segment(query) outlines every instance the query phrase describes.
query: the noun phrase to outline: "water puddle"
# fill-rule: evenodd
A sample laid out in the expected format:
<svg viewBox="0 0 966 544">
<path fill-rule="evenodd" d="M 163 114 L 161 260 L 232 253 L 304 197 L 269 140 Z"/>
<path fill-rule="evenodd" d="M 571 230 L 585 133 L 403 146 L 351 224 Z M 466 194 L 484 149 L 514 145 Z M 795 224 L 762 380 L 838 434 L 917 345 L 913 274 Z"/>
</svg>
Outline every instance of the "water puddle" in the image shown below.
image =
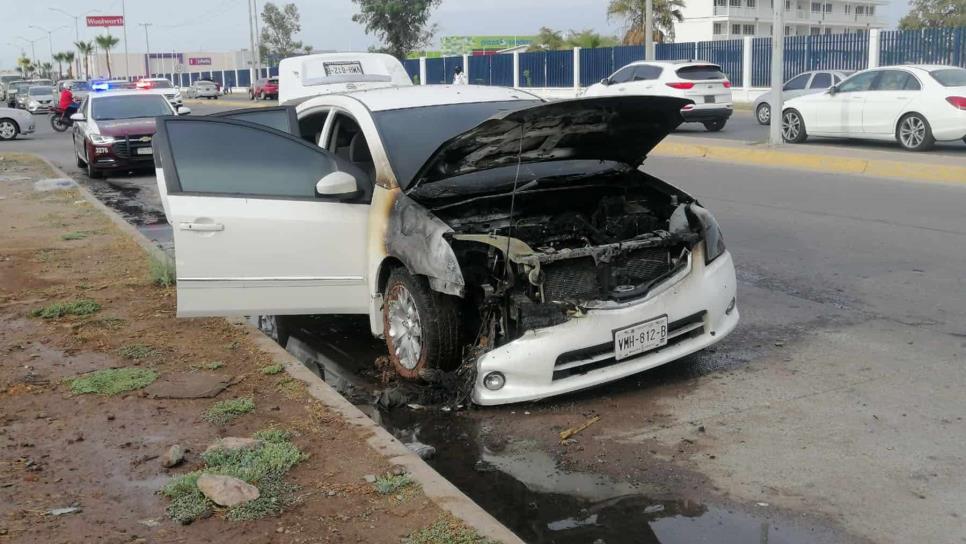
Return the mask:
<svg viewBox="0 0 966 544">
<path fill-rule="evenodd" d="M 465 413 L 441 411 L 433 408 L 380 410 L 372 402 L 378 392 L 371 364 L 384 351 L 384 343 L 370 336 L 367 318 L 355 316 L 316 316 L 289 320 L 289 351 L 404 443 L 429 445 L 437 451 L 426 462 L 528 543 L 583 544 L 655 543 L 782 544 L 841 542 L 844 535 L 831 529 L 804 522 L 802 517 L 775 512 L 772 507 L 762 504 L 739 508 L 729 504 L 704 504 L 661 493 L 658 486 L 617 481 L 606 475 L 562 469 L 549 453 L 530 441 L 495 441 L 486 417 L 468 417 Z"/>
</svg>

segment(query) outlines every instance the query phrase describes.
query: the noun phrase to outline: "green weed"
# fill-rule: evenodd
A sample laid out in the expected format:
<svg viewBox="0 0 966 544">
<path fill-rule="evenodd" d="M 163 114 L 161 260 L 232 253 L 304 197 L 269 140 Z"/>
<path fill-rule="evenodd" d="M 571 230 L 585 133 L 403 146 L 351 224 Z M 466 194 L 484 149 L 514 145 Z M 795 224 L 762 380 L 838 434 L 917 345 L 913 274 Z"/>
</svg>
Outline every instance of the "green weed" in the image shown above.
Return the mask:
<svg viewBox="0 0 966 544">
<path fill-rule="evenodd" d="M 74 231 L 61 235 L 61 239 L 66 241 L 81 240 L 87 238 L 88 234 L 84 232 L 78 231 Z"/>
<path fill-rule="evenodd" d="M 410 475 L 406 474 L 396 475 L 386 474 L 376 479 L 374 485 L 378 493 L 384 495 L 392 494 L 399 490 L 412 484 L 413 480 Z"/>
<path fill-rule="evenodd" d="M 88 299 L 75 299 L 75 300 L 50 304 L 41 308 L 34 310 L 31 315 L 34 317 L 40 317 L 46 319 L 52 319 L 61 317 L 67 315 L 83 316 L 90 315 L 100 310 L 101 306 L 95 301 Z"/>
<path fill-rule="evenodd" d="M 261 368 L 260 372 L 265 375 L 273 375 L 281 373 L 284 369 L 284 365 L 280 363 L 274 363 L 276 364 L 269 365 Z"/>
<path fill-rule="evenodd" d="M 168 259 L 160 259 L 155 257 L 151 257 L 149 263 L 149 271 L 151 282 L 158 286 L 168 288 L 176 283 L 176 271 L 174 263 Z"/>
<path fill-rule="evenodd" d="M 244 398 L 230 399 L 213 404 L 203 416 L 203 420 L 216 425 L 225 425 L 240 416 L 248 413 L 254 410 L 255 406 L 254 400 L 250 397 Z"/>
<path fill-rule="evenodd" d="M 138 343 L 126 345 L 118 349 L 117 351 L 119 355 L 125 358 L 133 360 L 140 360 L 148 358 L 158 354 L 158 350 L 145 344 Z"/>
<path fill-rule="evenodd" d="M 497 544 L 490 539 L 484 538 L 458 521 L 448 517 L 442 517 L 430 526 L 412 533 L 404 542 L 408 544 Z"/>
<path fill-rule="evenodd" d="M 158 375 L 155 371 L 141 368 L 118 368 L 99 370 L 74 379 L 70 383 L 71 390 L 76 394 L 92 394 L 113 395 L 146 387 L 155 381 Z"/>
<path fill-rule="evenodd" d="M 220 368 L 224 367 L 224 363 L 220 361 L 213 361 L 211 362 L 199 363 L 191 365 L 193 369 L 198 370 L 204 369 L 205 370 L 216 370 Z"/>
</svg>

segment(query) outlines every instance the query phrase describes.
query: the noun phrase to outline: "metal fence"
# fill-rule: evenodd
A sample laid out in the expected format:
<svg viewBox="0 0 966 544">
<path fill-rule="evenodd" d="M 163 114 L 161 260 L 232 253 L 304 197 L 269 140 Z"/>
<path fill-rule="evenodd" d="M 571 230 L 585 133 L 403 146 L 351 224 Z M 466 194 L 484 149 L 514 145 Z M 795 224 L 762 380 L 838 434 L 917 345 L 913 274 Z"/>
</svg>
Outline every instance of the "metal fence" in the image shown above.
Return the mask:
<svg viewBox="0 0 966 544">
<path fill-rule="evenodd" d="M 905 31 L 883 31 L 880 36 L 880 65 L 910 64 L 914 63 L 929 64 L 942 64 L 966 67 L 966 27 L 958 28 L 940 28 Z"/>
<path fill-rule="evenodd" d="M 709 61 L 719 65 L 730 81 L 737 86 L 742 86 L 743 48 L 743 40 L 738 39 L 734 40 L 725 40 L 697 43 L 697 54 L 691 58 Z"/>
<path fill-rule="evenodd" d="M 783 77 L 785 81 L 804 71 L 827 69 L 850 71 L 865 69 L 869 66 L 869 37 L 864 34 L 831 34 L 833 35 L 791 36 L 785 38 Z M 771 73 L 771 38 L 754 38 L 752 42 L 752 87 L 765 87 L 770 85 Z"/>
</svg>

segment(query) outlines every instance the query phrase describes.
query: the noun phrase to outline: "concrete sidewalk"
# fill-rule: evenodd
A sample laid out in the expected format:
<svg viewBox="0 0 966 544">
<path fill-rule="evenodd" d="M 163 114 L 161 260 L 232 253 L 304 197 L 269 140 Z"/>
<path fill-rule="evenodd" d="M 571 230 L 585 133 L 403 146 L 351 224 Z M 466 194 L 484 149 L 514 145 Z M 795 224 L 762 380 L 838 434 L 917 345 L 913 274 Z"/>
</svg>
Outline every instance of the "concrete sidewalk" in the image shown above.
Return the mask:
<svg viewBox="0 0 966 544">
<path fill-rule="evenodd" d="M 966 155 L 955 151 L 943 151 L 916 153 L 900 150 L 886 150 L 862 148 L 846 145 L 825 145 L 819 144 L 774 146 L 730 140 L 676 136 L 671 135 L 654 149 L 653 155 L 705 159 L 760 166 L 899 179 L 905 181 L 956 184 L 966 184 Z"/>
</svg>

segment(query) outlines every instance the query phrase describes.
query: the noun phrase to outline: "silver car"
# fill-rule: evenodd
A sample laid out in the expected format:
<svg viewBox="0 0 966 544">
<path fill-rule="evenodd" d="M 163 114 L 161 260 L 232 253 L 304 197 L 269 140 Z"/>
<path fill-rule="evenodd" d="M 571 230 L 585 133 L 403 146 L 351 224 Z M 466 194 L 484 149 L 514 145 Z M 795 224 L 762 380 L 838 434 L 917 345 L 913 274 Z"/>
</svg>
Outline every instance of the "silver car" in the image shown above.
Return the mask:
<svg viewBox="0 0 966 544">
<path fill-rule="evenodd" d="M 195 80 L 187 90 L 187 96 L 190 98 L 195 98 L 218 99 L 220 94 L 217 84 L 211 81 L 205 80 Z"/>
<path fill-rule="evenodd" d="M 54 88 L 50 86 L 33 86 L 29 87 L 24 99 L 24 108 L 31 113 L 42 113 L 49 112 L 54 104 Z"/>
<path fill-rule="evenodd" d="M 823 92 L 833 85 L 837 84 L 853 73 L 852 71 L 831 70 L 806 71 L 787 81 L 783 87 L 783 101 L 805 95 Z M 755 101 L 753 107 L 757 121 L 763 125 L 769 125 L 771 118 L 771 102 L 772 93 L 769 91 L 758 97 Z"/>
</svg>

